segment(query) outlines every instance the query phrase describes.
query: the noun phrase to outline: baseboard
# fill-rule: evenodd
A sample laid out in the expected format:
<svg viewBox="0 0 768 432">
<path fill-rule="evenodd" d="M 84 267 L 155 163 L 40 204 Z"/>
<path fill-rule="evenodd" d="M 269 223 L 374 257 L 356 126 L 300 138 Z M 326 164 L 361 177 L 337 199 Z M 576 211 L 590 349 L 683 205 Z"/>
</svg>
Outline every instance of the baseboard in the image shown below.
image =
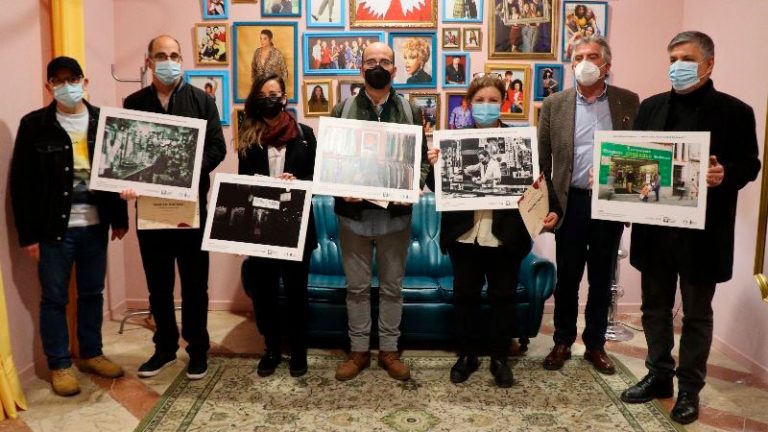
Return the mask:
<svg viewBox="0 0 768 432">
<path fill-rule="evenodd" d="M 629 314 L 636 313 L 641 313 L 641 303 L 618 303 L 618 313 L 625 313 Z M 547 302 L 544 306 L 544 314 L 554 314 L 554 302 Z M 579 309 L 580 313 L 584 313 L 586 305 L 585 303 L 579 303 Z"/>
<path fill-rule="evenodd" d="M 723 353 L 731 359 L 743 365 L 750 373 L 763 382 L 768 383 L 768 367 L 761 365 L 745 354 L 720 338 L 714 335 L 713 340 L 713 347 Z"/>
<path fill-rule="evenodd" d="M 230 300 L 213 300 L 209 302 L 209 311 L 229 311 L 236 312 L 249 311 L 253 308 L 250 302 L 237 302 Z M 147 299 L 127 299 L 124 303 L 124 308 L 123 312 L 130 310 L 144 310 L 149 309 L 149 304 Z M 181 299 L 177 299 L 174 304 L 177 306 L 181 306 Z"/>
</svg>

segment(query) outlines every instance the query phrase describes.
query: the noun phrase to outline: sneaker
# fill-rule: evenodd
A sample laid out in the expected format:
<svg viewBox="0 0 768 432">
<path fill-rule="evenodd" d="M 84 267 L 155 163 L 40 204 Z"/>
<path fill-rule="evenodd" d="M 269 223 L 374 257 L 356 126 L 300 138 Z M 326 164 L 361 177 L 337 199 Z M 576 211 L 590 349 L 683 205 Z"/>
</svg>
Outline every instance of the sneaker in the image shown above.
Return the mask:
<svg viewBox="0 0 768 432">
<path fill-rule="evenodd" d="M 206 355 L 195 355 L 190 357 L 186 374 L 187 378 L 191 380 L 198 380 L 204 378 L 207 374 L 208 368 Z"/>
<path fill-rule="evenodd" d="M 370 351 L 364 352 L 351 352 L 347 359 L 338 366 L 335 374 L 335 378 L 340 381 L 346 381 L 354 378 L 364 369 L 370 366 L 371 360 Z"/>
<path fill-rule="evenodd" d="M 410 371 L 407 365 L 406 365 L 401 361 L 399 353 L 396 351 L 380 351 L 378 357 L 378 364 L 387 371 L 390 377 L 397 380 L 405 381 L 410 379 Z"/>
<path fill-rule="evenodd" d="M 175 354 L 165 355 L 156 352 L 151 358 L 139 367 L 137 375 L 144 378 L 156 376 L 158 374 L 166 367 L 172 365 L 176 360 Z"/>
<path fill-rule="evenodd" d="M 54 393 L 61 396 L 72 396 L 80 393 L 80 387 L 72 367 L 69 367 L 51 370 L 51 380 Z"/>
<path fill-rule="evenodd" d="M 118 378 L 124 375 L 124 371 L 121 366 L 113 362 L 101 354 L 100 356 L 81 360 L 78 365 L 80 370 L 83 372 L 94 374 L 104 378 Z"/>
<path fill-rule="evenodd" d="M 267 350 L 260 360 L 257 367 L 257 374 L 261 377 L 266 377 L 272 375 L 275 371 L 278 366 L 282 361 L 282 357 L 279 351 L 275 351 Z"/>
</svg>

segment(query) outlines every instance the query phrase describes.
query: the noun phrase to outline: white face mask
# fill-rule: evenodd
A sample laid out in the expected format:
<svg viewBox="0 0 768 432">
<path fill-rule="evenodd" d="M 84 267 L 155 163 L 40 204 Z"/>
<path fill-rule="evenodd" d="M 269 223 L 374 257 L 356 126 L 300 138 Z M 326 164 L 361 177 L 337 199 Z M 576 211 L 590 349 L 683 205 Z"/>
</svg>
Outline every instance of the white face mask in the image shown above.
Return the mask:
<svg viewBox="0 0 768 432">
<path fill-rule="evenodd" d="M 588 87 L 594 84 L 599 80 L 601 75 L 600 68 L 593 63 L 584 59 L 583 61 L 577 64 L 575 68 L 575 77 L 578 83 L 586 87 Z"/>
</svg>

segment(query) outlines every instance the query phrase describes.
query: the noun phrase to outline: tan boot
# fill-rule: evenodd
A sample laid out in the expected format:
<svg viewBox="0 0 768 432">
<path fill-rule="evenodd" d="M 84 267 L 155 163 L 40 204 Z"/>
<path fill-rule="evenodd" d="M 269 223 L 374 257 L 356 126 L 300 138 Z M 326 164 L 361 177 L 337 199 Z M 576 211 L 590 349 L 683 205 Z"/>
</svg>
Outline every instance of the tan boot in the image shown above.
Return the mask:
<svg viewBox="0 0 768 432">
<path fill-rule="evenodd" d="M 80 387 L 76 378 L 72 367 L 51 370 L 51 378 L 53 391 L 58 395 L 63 396 L 72 396 L 80 393 Z"/>
<path fill-rule="evenodd" d="M 410 379 L 410 371 L 407 365 L 401 361 L 399 353 L 395 351 L 380 351 L 378 357 L 378 362 L 381 367 L 387 371 L 390 377 L 397 380 L 405 381 Z"/>
<path fill-rule="evenodd" d="M 83 372 L 94 374 L 104 378 L 117 378 L 123 376 L 124 374 L 122 367 L 108 359 L 102 355 L 93 358 L 85 359 L 79 362 L 79 369 Z"/>
<path fill-rule="evenodd" d="M 335 377 L 338 381 L 346 381 L 354 378 L 364 369 L 370 366 L 371 360 L 370 352 L 351 352 L 347 359 L 337 367 Z"/>
</svg>

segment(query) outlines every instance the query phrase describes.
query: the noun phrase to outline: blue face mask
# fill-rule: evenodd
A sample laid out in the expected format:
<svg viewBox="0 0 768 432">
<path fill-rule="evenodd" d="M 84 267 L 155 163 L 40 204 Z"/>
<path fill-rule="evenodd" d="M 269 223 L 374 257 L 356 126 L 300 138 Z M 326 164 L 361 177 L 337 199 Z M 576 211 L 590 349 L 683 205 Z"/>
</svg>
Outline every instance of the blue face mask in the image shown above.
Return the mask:
<svg viewBox="0 0 768 432">
<path fill-rule="evenodd" d="M 165 60 L 167 61 L 156 62 L 155 65 L 154 73 L 163 84 L 167 85 L 171 85 L 175 83 L 179 78 L 181 74 L 181 65 L 179 62 L 175 62 L 171 60 Z"/>
<path fill-rule="evenodd" d="M 475 121 L 479 125 L 484 126 L 495 124 L 498 120 L 500 116 L 500 104 L 496 103 L 472 103 L 472 115 Z"/>
<path fill-rule="evenodd" d="M 678 60 L 670 65 L 669 70 L 669 76 L 673 89 L 677 91 L 682 91 L 690 88 L 698 84 L 700 80 L 698 74 L 698 63 L 696 62 Z"/>
<path fill-rule="evenodd" d="M 75 84 L 66 83 L 54 88 L 53 91 L 56 101 L 70 108 L 73 108 L 82 100 L 84 92 L 83 85 L 82 83 Z"/>
</svg>

